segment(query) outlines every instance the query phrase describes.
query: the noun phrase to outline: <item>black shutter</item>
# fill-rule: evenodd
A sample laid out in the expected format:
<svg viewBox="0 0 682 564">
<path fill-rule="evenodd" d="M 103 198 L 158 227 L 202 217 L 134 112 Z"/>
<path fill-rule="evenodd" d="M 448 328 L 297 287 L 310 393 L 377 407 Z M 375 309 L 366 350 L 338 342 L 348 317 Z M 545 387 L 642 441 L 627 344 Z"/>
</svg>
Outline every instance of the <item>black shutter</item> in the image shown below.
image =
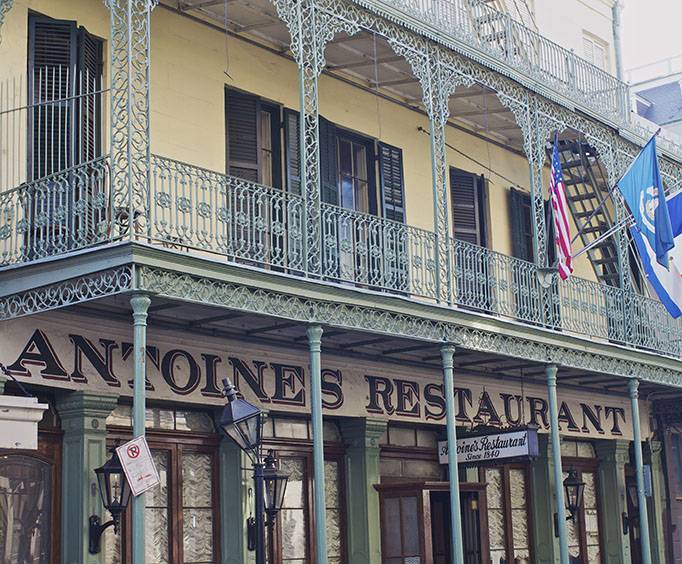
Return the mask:
<svg viewBox="0 0 682 564">
<path fill-rule="evenodd" d="M 321 202 L 334 205 L 339 205 L 338 180 L 338 165 L 337 144 L 336 125 L 320 116 L 319 121 L 320 178 Z"/>
<path fill-rule="evenodd" d="M 454 234 L 455 239 L 461 240 L 478 245 L 485 245 L 483 200 L 484 182 L 483 178 L 474 174 L 451 167 L 450 172 L 450 181 Z"/>
<path fill-rule="evenodd" d="M 301 195 L 301 189 L 300 145 L 300 114 L 293 110 L 285 109 L 284 117 L 286 165 L 287 185 L 287 190 L 294 194 Z"/>
<path fill-rule="evenodd" d="M 70 165 L 72 128 L 68 98 L 74 94 L 72 87 L 75 81 L 77 51 L 76 22 L 37 17 L 30 17 L 28 54 L 29 98 L 33 104 L 33 109 L 29 114 L 29 129 L 31 137 L 28 146 L 29 171 L 33 179 L 43 177 L 63 169 Z"/>
<path fill-rule="evenodd" d="M 80 131 L 80 159 L 83 163 L 101 155 L 101 98 L 98 93 L 101 88 L 101 81 L 103 65 L 103 45 L 102 40 L 92 35 L 82 27 L 78 31 L 78 68 L 76 88 L 80 96 L 76 104 Z"/>
<path fill-rule="evenodd" d="M 255 182 L 259 182 L 259 141 L 258 118 L 260 107 L 259 99 L 254 96 L 226 89 L 226 115 L 227 147 L 227 174 Z"/>
<path fill-rule="evenodd" d="M 517 258 L 533 262 L 532 221 L 530 195 L 518 189 L 511 187 L 509 194 L 509 200 L 511 219 L 512 251 L 513 256 Z"/>
<path fill-rule="evenodd" d="M 393 220 L 404 223 L 405 219 L 404 196 L 404 183 L 402 153 L 401 149 L 382 143 L 378 143 L 380 178 L 383 202 L 384 217 Z"/>
</svg>

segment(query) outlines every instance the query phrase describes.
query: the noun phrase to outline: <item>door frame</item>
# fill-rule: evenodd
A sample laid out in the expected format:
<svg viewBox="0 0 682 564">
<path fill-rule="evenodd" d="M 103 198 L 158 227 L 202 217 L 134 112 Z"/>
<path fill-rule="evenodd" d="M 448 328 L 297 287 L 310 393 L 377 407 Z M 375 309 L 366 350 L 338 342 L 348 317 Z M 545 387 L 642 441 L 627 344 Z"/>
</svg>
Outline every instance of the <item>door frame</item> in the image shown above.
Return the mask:
<svg viewBox="0 0 682 564">
<path fill-rule="evenodd" d="M 418 500 L 419 520 L 423 525 L 419 530 L 419 540 L 423 558 L 423 564 L 433 564 L 433 553 L 432 536 L 425 534 L 426 530 L 432 531 L 431 512 L 431 492 L 449 492 L 449 483 L 442 481 L 406 481 L 379 484 L 375 484 L 374 488 L 378 492 L 380 500 L 380 524 L 383 524 L 384 512 L 382 499 L 410 495 L 417 496 Z M 459 492 L 475 492 L 479 494 L 478 504 L 481 554 L 482 563 L 489 563 L 489 551 L 487 513 L 487 484 L 480 482 L 461 482 L 459 486 Z M 384 534 L 381 534 L 382 563 L 385 559 Z"/>
</svg>

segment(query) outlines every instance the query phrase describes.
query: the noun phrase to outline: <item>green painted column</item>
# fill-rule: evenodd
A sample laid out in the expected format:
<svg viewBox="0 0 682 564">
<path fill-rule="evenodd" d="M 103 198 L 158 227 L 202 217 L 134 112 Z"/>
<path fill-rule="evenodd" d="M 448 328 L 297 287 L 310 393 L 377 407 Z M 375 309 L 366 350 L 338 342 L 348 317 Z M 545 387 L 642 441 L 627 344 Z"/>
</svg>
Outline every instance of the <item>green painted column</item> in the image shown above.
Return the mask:
<svg viewBox="0 0 682 564">
<path fill-rule="evenodd" d="M 94 469 L 102 465 L 108 457 L 106 446 L 106 419 L 116 405 L 118 396 L 76 391 L 60 397 L 56 403 L 64 434 L 62 444 L 61 495 L 62 499 L 61 522 L 61 563 L 66 564 L 102 564 L 104 551 L 97 555 L 88 554 L 88 520 L 91 515 L 98 515 L 104 523 L 111 517 L 104 514 Z"/>
<path fill-rule="evenodd" d="M 651 564 L 650 536 L 647 506 L 647 499 L 645 495 L 644 486 L 643 456 L 642 449 L 638 393 L 639 381 L 635 379 L 631 379 L 628 383 L 628 387 L 631 403 L 631 407 L 633 427 L 633 447 L 634 453 L 640 524 L 640 535 L 642 559 L 642 564 Z"/>
<path fill-rule="evenodd" d="M 564 564 L 569 564 L 568 539 L 566 523 L 566 511 L 563 484 L 563 477 L 560 442 L 556 385 L 558 367 L 550 364 L 546 369 L 550 426 L 550 435 L 552 451 L 554 477 L 553 481 L 559 539 L 559 563 Z M 549 525 L 553 528 L 551 521 Z"/>
<path fill-rule="evenodd" d="M 358 418 L 341 421 L 341 430 L 347 446 L 345 458 L 347 524 L 347 541 L 349 560 L 354 564 L 381 564 L 381 531 L 379 497 L 374 485 L 380 483 L 380 454 L 379 441 L 387 426 L 387 421 L 372 419 Z"/>
<path fill-rule="evenodd" d="M 248 487 L 245 481 L 241 466 L 246 466 L 241 449 L 230 439 L 223 437 L 219 447 L 219 476 L 220 498 L 220 526 L 221 564 L 243 564 L 247 563 L 246 528 L 246 520 L 248 513 Z"/>
<path fill-rule="evenodd" d="M 310 366 L 311 411 L 313 442 L 314 511 L 316 564 L 327 564 L 326 504 L 325 493 L 324 452 L 321 375 L 321 339 L 323 331 L 322 327 L 315 325 L 308 328 L 307 333 L 309 344 Z"/>
<path fill-rule="evenodd" d="M 666 549 L 665 542 L 665 534 L 663 518 L 664 509 L 666 504 L 666 491 L 662 463 L 662 452 L 663 446 L 661 442 L 657 441 L 648 441 L 644 447 L 644 461 L 651 466 L 652 488 L 652 495 L 649 499 L 649 518 L 652 564 L 665 564 Z"/>
<path fill-rule="evenodd" d="M 455 346 L 443 346 L 441 350 L 444 378 L 444 393 L 446 405 L 446 423 L 448 450 L 448 464 L 450 503 L 452 550 L 452 563 L 457 564 L 463 564 L 464 559 L 462 530 L 461 523 L 459 485 L 459 476 L 457 458 L 457 448 L 454 387 L 454 360 Z"/>
<path fill-rule="evenodd" d="M 146 410 L 145 399 L 146 375 L 146 333 L 148 309 L 151 302 L 147 295 L 135 294 L 130 301 L 133 313 L 133 424 L 133 437 L 145 436 L 145 414 Z M 145 564 L 145 525 L 144 521 L 145 515 L 145 494 L 132 498 L 132 528 L 133 532 L 132 539 L 132 564 Z"/>
<path fill-rule="evenodd" d="M 602 556 L 604 564 L 618 564 L 631 561 L 629 534 L 623 534 L 622 515 L 627 512 L 626 493 L 625 466 L 629 460 L 629 450 L 630 442 L 625 440 L 601 440 L 595 442 L 596 454 L 600 461 L 599 468 L 599 509 L 601 517 L 602 528 L 601 532 L 603 549 Z"/>
<path fill-rule="evenodd" d="M 531 489 L 532 513 L 531 525 L 534 548 L 533 552 L 536 564 L 553 564 L 559 560 L 559 549 L 558 540 L 555 536 L 552 524 L 555 511 L 553 502 L 554 478 L 551 446 L 548 434 L 538 434 L 539 453 L 537 458 L 531 461 L 530 468 L 530 478 L 529 485 Z"/>
</svg>

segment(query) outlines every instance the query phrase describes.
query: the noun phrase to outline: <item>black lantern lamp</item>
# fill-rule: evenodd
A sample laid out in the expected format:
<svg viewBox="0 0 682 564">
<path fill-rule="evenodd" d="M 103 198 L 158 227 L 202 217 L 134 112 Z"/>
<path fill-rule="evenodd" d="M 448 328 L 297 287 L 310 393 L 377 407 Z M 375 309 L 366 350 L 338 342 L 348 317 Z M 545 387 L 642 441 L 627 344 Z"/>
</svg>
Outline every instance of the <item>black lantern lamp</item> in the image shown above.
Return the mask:
<svg viewBox="0 0 682 564">
<path fill-rule="evenodd" d="M 265 465 L 263 473 L 264 483 L 265 510 L 268 517 L 268 524 L 273 525 L 277 514 L 282 508 L 288 479 L 289 476 L 278 468 L 277 460 L 275 459 L 273 451 L 269 451 L 265 461 Z"/>
<path fill-rule="evenodd" d="M 113 526 L 116 533 L 118 534 L 121 516 L 128 504 L 131 496 L 131 491 L 115 448 L 111 448 L 112 455 L 103 465 L 95 470 L 98 482 L 100 494 L 104 507 L 112 516 L 112 520 L 102 524 L 97 514 L 89 517 L 89 550 L 91 554 L 98 554 L 100 550 L 101 536 L 108 527 Z"/>
<path fill-rule="evenodd" d="M 563 484 L 565 492 L 565 497 L 567 509 L 570 514 L 567 518 L 574 521 L 582 504 L 582 500 L 585 484 L 583 481 L 578 478 L 578 474 L 574 468 L 572 468 L 568 471 L 568 475 L 564 480 Z"/>
<path fill-rule="evenodd" d="M 228 401 L 224 408 L 220 421 L 220 426 L 223 432 L 230 438 L 253 460 L 257 458 L 261 440 L 261 411 L 255 406 L 243 399 L 238 398 L 236 389 L 228 379 L 223 379 L 224 394 Z"/>
</svg>

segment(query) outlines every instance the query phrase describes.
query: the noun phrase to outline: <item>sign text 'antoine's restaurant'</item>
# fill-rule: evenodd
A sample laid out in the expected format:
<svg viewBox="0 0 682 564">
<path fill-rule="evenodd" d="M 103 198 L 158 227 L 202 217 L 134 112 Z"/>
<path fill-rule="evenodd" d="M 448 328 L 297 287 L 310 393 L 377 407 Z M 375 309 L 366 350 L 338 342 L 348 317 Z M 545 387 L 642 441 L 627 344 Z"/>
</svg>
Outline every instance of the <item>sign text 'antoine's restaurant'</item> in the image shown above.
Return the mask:
<svg viewBox="0 0 682 564">
<path fill-rule="evenodd" d="M 244 396 L 275 411 L 304 412 L 309 411 L 307 387 L 307 358 L 305 352 L 215 339 L 202 339 L 201 348 L 187 340 L 191 335 L 150 332 L 147 350 L 148 396 L 152 398 L 215 405 L 223 402 L 219 385 L 223 377 L 229 376 Z M 132 343 L 125 326 L 106 325 L 106 333 L 83 331 L 84 324 L 69 325 L 52 321 L 19 320 L 7 324 L 2 336 L 1 356 L 16 378 L 59 388 L 106 390 L 130 396 L 132 387 Z M 327 413 L 342 416 L 365 416 L 426 423 L 443 423 L 445 410 L 441 373 L 431 368 L 422 370 L 386 363 L 374 363 L 323 354 L 322 386 L 324 407 Z M 548 429 L 548 408 L 544 386 L 511 382 L 469 375 L 458 375 L 455 393 L 456 418 L 463 425 L 487 424 L 500 426 L 535 425 L 542 431 Z M 630 434 L 630 411 L 626 398 L 560 389 L 560 420 L 563 433 L 577 436 L 626 437 Z"/>
</svg>

